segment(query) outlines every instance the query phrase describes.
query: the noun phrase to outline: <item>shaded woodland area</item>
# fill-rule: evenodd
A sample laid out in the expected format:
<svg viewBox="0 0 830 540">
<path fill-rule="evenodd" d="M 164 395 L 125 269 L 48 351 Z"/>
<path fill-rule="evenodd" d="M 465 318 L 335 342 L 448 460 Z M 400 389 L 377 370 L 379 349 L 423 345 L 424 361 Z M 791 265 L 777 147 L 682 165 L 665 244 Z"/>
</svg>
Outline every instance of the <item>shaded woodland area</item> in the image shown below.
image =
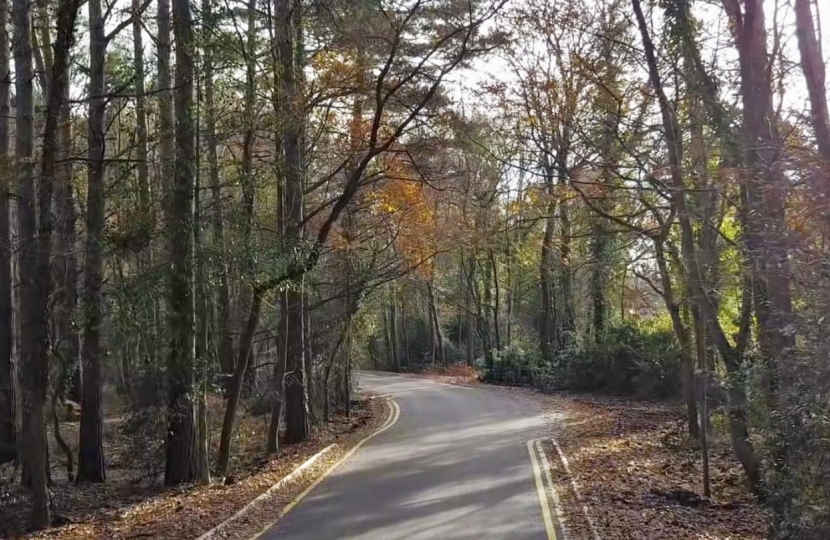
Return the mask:
<svg viewBox="0 0 830 540">
<path fill-rule="evenodd" d="M 264 418 L 259 451 L 264 458 L 306 440 L 338 414 L 351 414 L 355 368 L 420 371 L 466 364 L 488 382 L 681 401 L 686 412 L 684 439 L 704 463 L 699 494 L 709 497 L 708 439 L 725 432 L 753 495 L 771 512 L 771 538 L 827 538 L 830 527 L 830 372 L 827 330 L 830 299 L 830 129 L 819 3 L 812 0 L 452 0 L 135 0 L 111 4 L 96 0 L 0 0 L 0 456 L 6 482 L 24 485 L 33 529 L 48 528 L 62 509 L 49 495 L 52 482 L 106 483 L 115 440 L 126 441 L 148 480 L 174 486 L 225 481 L 238 465 L 239 417 Z M 77 428 L 77 449 L 60 435 Z"/>
</svg>

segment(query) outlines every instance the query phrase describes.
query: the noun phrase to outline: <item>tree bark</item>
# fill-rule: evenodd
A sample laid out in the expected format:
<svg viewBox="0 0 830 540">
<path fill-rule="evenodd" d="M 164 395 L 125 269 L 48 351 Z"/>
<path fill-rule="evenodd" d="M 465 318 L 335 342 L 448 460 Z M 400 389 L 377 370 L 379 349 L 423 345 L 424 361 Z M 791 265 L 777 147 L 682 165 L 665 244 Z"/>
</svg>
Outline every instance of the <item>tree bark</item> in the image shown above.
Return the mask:
<svg viewBox="0 0 830 540">
<path fill-rule="evenodd" d="M 106 166 L 104 162 L 105 154 L 105 117 L 106 107 L 105 60 L 107 44 L 101 0 L 89 0 L 90 42 L 89 98 L 88 113 L 87 210 L 86 226 L 87 231 L 85 265 L 84 271 L 83 386 L 78 469 L 77 482 L 104 482 L 106 477 L 103 449 L 103 419 L 101 397 L 101 389 L 103 382 L 101 331 L 103 320 L 103 301 L 102 294 L 104 255 L 105 199 Z"/>
<path fill-rule="evenodd" d="M 218 276 L 218 296 L 217 300 L 218 338 L 217 350 L 220 368 L 223 374 L 230 376 L 234 371 L 232 324 L 230 313 L 230 296 L 228 278 L 228 266 L 225 254 L 225 237 L 222 194 L 217 150 L 218 142 L 216 131 L 216 110 L 214 94 L 214 60 L 213 45 L 207 33 L 215 22 L 211 0 L 203 0 L 202 4 L 203 30 L 205 34 L 203 49 L 203 76 L 205 107 L 205 135 L 207 150 L 208 170 L 213 210 L 211 215 L 214 249 L 222 255 L 215 258 L 215 265 Z"/>
<path fill-rule="evenodd" d="M 435 361 L 439 364 L 444 367 L 448 366 L 444 345 L 444 338 L 441 326 L 436 299 L 432 282 L 428 280 L 427 284 L 429 307 L 431 323 L 433 328 L 434 336 Z"/>
<path fill-rule="evenodd" d="M 279 28 L 277 42 L 281 72 L 281 94 L 282 146 L 284 150 L 285 202 L 285 240 L 290 249 L 300 252 L 303 235 L 304 193 L 304 169 L 301 146 L 303 125 L 302 97 L 297 82 L 296 58 L 295 52 L 302 29 L 296 23 L 295 10 L 300 9 L 299 5 L 291 0 L 276 0 L 275 17 Z M 286 444 L 298 443 L 306 439 L 310 431 L 307 388 L 303 299 L 304 277 L 300 276 L 297 290 L 289 290 L 286 294 L 285 322 L 280 326 L 288 332 L 283 342 L 286 348 L 285 393 L 286 419 L 286 430 L 284 440 Z"/>
<path fill-rule="evenodd" d="M 810 0 L 795 0 L 796 32 L 798 39 L 802 69 L 808 91 L 811 108 L 811 119 L 818 148 L 825 162 L 825 167 L 830 167 L 830 118 L 826 95 L 826 71 L 817 37 Z M 827 191 L 823 195 L 830 195 Z"/>
<path fill-rule="evenodd" d="M 175 104 L 177 119 L 175 126 L 176 151 L 167 226 L 168 231 L 170 270 L 170 287 L 169 298 L 171 341 L 168 363 L 169 389 L 168 437 L 166 452 L 165 485 L 175 485 L 197 480 L 198 472 L 194 396 L 195 324 L 193 282 L 193 214 L 195 151 L 195 126 L 193 110 L 193 22 L 188 0 L 174 0 L 172 6 L 174 35 L 176 43 Z"/>
<path fill-rule="evenodd" d="M 544 361 L 552 361 L 554 352 L 553 343 L 553 300 L 551 292 L 552 281 L 551 276 L 551 262 L 552 248 L 555 224 L 553 215 L 556 207 L 554 199 L 552 171 L 547 171 L 546 178 L 547 196 L 551 198 L 547 210 L 548 214 L 545 220 L 545 226 L 541 249 L 540 260 L 541 313 L 539 329 L 540 349 Z"/>
<path fill-rule="evenodd" d="M 22 435 L 24 468 L 32 494 L 32 525 L 37 529 L 49 527 L 51 521 L 47 485 L 47 447 L 44 411 L 46 388 L 48 384 L 48 332 L 46 316 L 46 301 L 48 297 L 48 276 L 40 276 L 40 266 L 44 256 L 36 219 L 36 204 L 35 171 L 33 166 L 34 134 L 33 71 L 32 67 L 31 4 L 23 0 L 13 0 L 12 15 L 14 32 L 13 51 L 15 62 L 15 76 L 16 138 L 15 155 L 18 162 L 18 228 L 21 240 L 30 247 L 20 252 L 20 309 L 21 323 L 20 356 L 22 364 L 23 418 L 23 431 Z"/>
<path fill-rule="evenodd" d="M 226 476 L 228 472 L 233 431 L 235 424 L 235 418 L 242 391 L 244 378 L 251 355 L 251 345 L 253 341 L 253 336 L 259 323 L 259 317 L 249 318 L 240 341 L 241 345 L 235 369 L 230 381 L 227 395 L 228 399 L 225 411 L 220 438 L 220 447 L 216 473 L 220 476 Z M 259 313 L 264 296 L 260 293 L 256 293 L 252 299 L 252 313 Z"/>
<path fill-rule="evenodd" d="M 749 206 L 747 216 L 747 242 L 755 283 L 755 312 L 758 323 L 758 341 L 768 372 L 767 399 L 770 405 L 774 398 L 777 375 L 780 363 L 795 345 L 795 328 L 792 321 L 791 276 L 787 236 L 786 207 L 788 181 L 782 169 L 781 150 L 782 144 L 774 109 L 770 73 L 768 61 L 763 0 L 745 0 L 743 13 L 738 2 L 723 1 L 732 19 L 740 61 L 741 89 L 745 143 L 744 154 L 745 166 L 750 170 L 746 179 L 746 193 Z"/>
<path fill-rule="evenodd" d="M 664 238 L 660 237 L 654 239 L 655 251 L 658 268 L 660 275 L 664 302 L 669 313 L 674 333 L 680 346 L 681 368 L 683 395 L 686 403 L 687 423 L 690 439 L 695 440 L 699 435 L 699 426 L 697 416 L 697 409 L 695 389 L 694 358 L 690 336 L 687 328 L 684 324 L 680 314 L 680 306 L 677 301 L 663 246 Z"/>
<path fill-rule="evenodd" d="M 9 197 L 12 187 L 10 179 L 14 176 L 14 164 L 9 154 L 10 144 L 10 131 L 9 127 L 11 74 L 10 70 L 8 20 L 9 7 L 7 0 L 0 0 L 0 445 L 10 449 L 16 446 L 17 430 L 15 416 L 20 407 L 17 368 L 13 355 L 13 303 L 12 299 L 13 279 L 12 262 L 13 258 Z M 13 456 L 16 452 L 9 452 L 0 458 L 0 463 Z"/>
</svg>

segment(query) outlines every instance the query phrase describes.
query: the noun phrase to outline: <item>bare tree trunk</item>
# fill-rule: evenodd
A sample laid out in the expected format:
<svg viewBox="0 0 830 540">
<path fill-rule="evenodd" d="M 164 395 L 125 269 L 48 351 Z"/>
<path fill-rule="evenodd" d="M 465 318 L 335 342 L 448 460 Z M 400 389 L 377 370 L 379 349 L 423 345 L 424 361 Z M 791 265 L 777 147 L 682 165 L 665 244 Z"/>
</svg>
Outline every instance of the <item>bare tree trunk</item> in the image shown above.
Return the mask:
<svg viewBox="0 0 830 540">
<path fill-rule="evenodd" d="M 795 344 L 795 329 L 792 321 L 791 276 L 787 238 L 786 205 L 788 181 L 783 171 L 780 154 L 782 144 L 773 106 L 772 90 L 767 53 L 764 9 L 763 0 L 745 0 L 743 13 L 738 2 L 723 1 L 733 22 L 740 62 L 745 141 L 745 166 L 750 169 L 746 187 L 748 207 L 746 228 L 749 257 L 752 262 L 755 282 L 755 311 L 759 329 L 758 340 L 768 371 L 767 398 L 771 405 L 774 398 L 778 368 Z"/>
<path fill-rule="evenodd" d="M 540 262 L 541 312 L 539 332 L 540 342 L 540 350 L 545 361 L 553 361 L 553 328 L 554 324 L 553 317 L 553 300 L 551 292 L 552 283 L 551 274 L 551 256 L 555 224 L 553 215 L 555 211 L 555 201 L 551 200 L 547 210 L 548 214 L 545 220 L 545 228 L 541 247 Z M 546 174 L 547 186 L 547 196 L 553 199 L 553 172 L 549 170 Z"/>
<path fill-rule="evenodd" d="M 195 150 L 195 127 L 193 111 L 194 70 L 193 65 L 193 25 L 189 2 L 185 0 L 174 0 L 172 5 L 176 52 L 175 105 L 177 116 L 175 128 L 176 155 L 167 224 L 169 241 L 170 279 L 170 325 L 172 337 L 168 363 L 168 373 L 170 392 L 169 400 L 167 454 L 165 473 L 165 485 L 175 485 L 196 480 L 198 476 L 195 415 L 193 399 L 195 391 L 194 384 L 195 326 L 193 285 L 193 213 Z"/>
<path fill-rule="evenodd" d="M 20 408 L 17 369 L 13 356 L 13 313 L 12 290 L 13 280 L 12 263 L 13 257 L 9 197 L 12 187 L 11 183 L 14 173 L 14 164 L 9 154 L 10 144 L 10 132 L 9 127 L 11 74 L 10 69 L 8 23 L 9 6 L 7 0 L 0 0 L 0 446 L 7 450 L 0 449 L 0 464 L 9 458 L 14 460 L 17 435 L 15 423 L 15 413 Z"/>
<path fill-rule="evenodd" d="M 303 237 L 304 189 L 304 169 L 301 146 L 303 125 L 302 99 L 297 80 L 295 48 L 298 44 L 302 30 L 296 23 L 296 10 L 301 9 L 298 3 L 288 0 L 276 0 L 275 17 L 279 28 L 277 42 L 281 71 L 281 117 L 283 122 L 282 143 L 285 154 L 285 235 L 287 246 L 298 249 Z M 310 431 L 307 388 L 308 381 L 304 341 L 303 276 L 299 280 L 299 290 L 291 290 L 286 293 L 285 323 L 280 326 L 287 331 L 284 342 L 286 348 L 285 393 L 286 421 L 285 444 L 299 443 L 306 439 Z"/>
<path fill-rule="evenodd" d="M 396 372 L 400 372 L 400 362 L 398 345 L 399 343 L 397 329 L 397 316 L 396 293 L 393 285 L 390 289 L 389 322 L 389 331 L 390 349 L 392 356 L 394 368 Z"/>
<path fill-rule="evenodd" d="M 50 265 L 52 225 L 52 199 L 54 182 L 57 172 L 57 158 L 61 152 L 58 140 L 60 117 L 68 80 L 69 54 L 74 41 L 74 27 L 80 0 L 65 0 L 59 4 L 56 18 L 57 32 L 54 47 L 55 56 L 51 71 L 45 113 L 40 177 L 36 198 L 33 166 L 31 162 L 33 147 L 32 45 L 29 25 L 30 7 L 26 3 L 15 0 L 13 6 L 15 41 L 17 128 L 17 156 L 21 163 L 19 180 L 20 198 L 19 218 L 21 235 L 30 246 L 21 257 L 21 270 L 25 277 L 21 299 L 21 354 L 24 364 L 24 385 L 25 391 L 23 417 L 24 428 L 23 437 L 24 459 L 28 464 L 32 494 L 32 526 L 37 529 L 48 527 L 51 519 L 48 497 L 48 447 L 46 438 L 44 409 L 48 377 L 50 347 L 48 331 L 48 301 L 50 289 Z M 39 218 L 36 226 L 35 199 Z"/>
<path fill-rule="evenodd" d="M 672 323 L 672 328 L 680 346 L 681 367 L 683 394 L 686 403 L 687 423 L 690 439 L 695 440 L 699 435 L 695 388 L 694 359 L 691 341 L 688 330 L 680 315 L 680 307 L 674 293 L 671 277 L 666 259 L 663 243 L 665 239 L 660 237 L 654 239 L 656 259 L 661 279 L 663 298 Z"/>
<path fill-rule="evenodd" d="M 86 226 L 87 232 L 84 276 L 83 367 L 83 391 L 77 482 L 105 482 L 105 467 L 103 449 L 103 419 L 101 397 L 103 378 L 101 339 L 101 326 L 103 322 L 103 301 L 102 294 L 104 255 L 105 197 L 106 166 L 104 162 L 105 154 L 105 115 L 106 109 L 105 60 L 107 44 L 101 0 L 89 0 L 90 42 L 89 98 L 88 115 L 87 211 Z"/>
<path fill-rule="evenodd" d="M 204 485 L 211 484 L 209 461 L 209 431 L 207 413 L 208 370 L 210 353 L 209 334 L 210 311 L 208 305 L 208 293 L 204 268 L 205 264 L 205 255 L 203 247 L 203 239 L 202 218 L 203 214 L 201 177 L 197 173 L 195 182 L 194 195 L 194 218 L 193 233 L 196 270 L 195 276 L 196 288 L 196 317 L 197 321 L 196 344 L 196 356 L 199 373 L 197 392 L 198 442 L 198 470 L 199 482 Z"/>
<path fill-rule="evenodd" d="M 213 210 L 211 215 L 214 247 L 221 255 L 215 258 L 215 264 L 218 275 L 217 321 L 218 344 L 217 349 L 221 373 L 229 375 L 234 372 L 232 321 L 230 315 L 230 296 L 228 278 L 228 267 L 225 254 L 225 238 L 222 195 L 217 150 L 218 142 L 216 132 L 216 111 L 214 95 L 214 73 L 213 46 L 207 33 L 215 23 L 211 0 L 203 0 L 202 4 L 203 30 L 205 34 L 203 49 L 205 116 L 205 122 L 208 168 Z"/>
<path fill-rule="evenodd" d="M 141 0 L 132 0 L 132 17 L 134 56 L 134 88 L 136 96 L 135 108 L 137 140 L 136 156 L 137 162 L 136 166 L 138 178 L 139 206 L 140 226 L 149 230 L 153 222 L 151 203 L 151 192 L 149 178 L 149 162 L 147 118 L 145 90 L 145 77 L 142 22 L 140 14 L 141 6 Z"/>
<path fill-rule="evenodd" d="M 20 252 L 20 309 L 21 321 L 20 356 L 22 364 L 23 416 L 23 431 L 22 435 L 24 468 L 28 475 L 28 482 L 32 490 L 32 523 L 36 529 L 49 527 L 51 517 L 48 502 L 47 479 L 47 446 L 44 415 L 45 393 L 48 382 L 48 330 L 45 318 L 48 277 L 42 279 L 38 274 L 41 256 L 36 218 L 36 194 L 33 155 L 34 148 L 32 42 L 30 25 L 32 5 L 23 0 L 13 0 L 12 13 L 14 31 L 13 48 L 15 62 L 16 156 L 18 163 L 18 227 L 21 240 L 31 247 Z"/>
<path fill-rule="evenodd" d="M 62 106 L 60 124 L 60 136 L 61 157 L 64 162 L 59 167 L 55 191 L 55 205 L 58 211 L 56 222 L 58 247 L 53 261 L 56 291 L 54 319 L 56 330 L 56 347 L 65 360 L 70 371 L 70 380 L 68 393 L 71 399 L 80 403 L 82 399 L 82 393 L 80 357 L 80 337 L 73 322 L 75 317 L 78 300 L 78 273 L 76 253 L 77 243 L 77 234 L 76 230 L 77 214 L 74 189 L 72 181 L 73 169 L 71 158 L 72 137 L 68 90 L 64 97 L 66 105 Z"/>
<path fill-rule="evenodd" d="M 500 322 L 500 311 L 501 297 L 498 273 L 498 267 L 494 251 L 492 248 L 488 249 L 492 272 L 494 288 L 493 309 L 495 349 L 500 352 L 502 349 Z"/>
<path fill-rule="evenodd" d="M 443 333 L 441 327 L 437 304 L 432 283 L 430 280 L 427 284 L 429 307 L 431 323 L 433 327 L 435 347 L 435 361 L 444 367 L 448 367 L 445 351 Z"/>
<path fill-rule="evenodd" d="M 241 396 L 245 373 L 251 356 L 251 346 L 259 321 L 258 317 L 248 319 L 240 344 L 239 357 L 236 362 L 236 366 L 228 387 L 227 401 L 220 439 L 220 446 L 217 467 L 217 475 L 222 476 L 227 476 L 230 457 L 231 445 L 236 413 Z M 252 313 L 259 314 L 263 297 L 262 293 L 256 293 L 252 300 Z M 276 448 L 270 451 L 276 451 Z"/>
<path fill-rule="evenodd" d="M 808 91 L 811 107 L 811 118 L 818 147 L 827 167 L 830 167 L 830 118 L 826 95 L 826 79 L 825 64 L 818 41 L 812 12 L 809 0 L 795 0 L 796 30 L 801 58 L 801 65 Z"/>
</svg>

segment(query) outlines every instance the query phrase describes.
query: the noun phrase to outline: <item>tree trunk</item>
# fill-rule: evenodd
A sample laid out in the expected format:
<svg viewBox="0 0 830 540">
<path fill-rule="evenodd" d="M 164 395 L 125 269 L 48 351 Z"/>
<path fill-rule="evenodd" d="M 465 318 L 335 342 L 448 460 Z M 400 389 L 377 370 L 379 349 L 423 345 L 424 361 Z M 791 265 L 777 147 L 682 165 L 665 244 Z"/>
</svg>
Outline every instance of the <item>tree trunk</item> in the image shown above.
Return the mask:
<svg viewBox="0 0 830 540">
<path fill-rule="evenodd" d="M 58 245 L 53 264 L 56 289 L 55 308 L 53 316 L 56 329 L 56 348 L 65 359 L 70 370 L 69 397 L 79 403 L 83 400 L 82 393 L 80 357 L 80 337 L 74 324 L 78 300 L 78 272 L 76 255 L 77 241 L 77 234 L 76 230 L 77 214 L 74 189 L 72 180 L 73 170 L 71 159 L 72 136 L 71 127 L 70 109 L 68 104 L 62 107 L 59 133 L 62 163 L 59 167 L 55 192 L 55 204 L 57 211 L 57 237 Z M 68 103 L 69 96 L 68 91 L 63 99 Z"/>
<path fill-rule="evenodd" d="M 632 0 L 646 55 L 652 87 L 657 95 L 666 136 L 671 169 L 672 185 L 674 189 L 673 202 L 676 206 L 681 230 L 681 248 L 686 268 L 685 272 L 693 300 L 700 311 L 701 317 L 706 321 L 713 340 L 722 356 L 729 375 L 735 377 L 739 373 L 742 360 L 736 356 L 724 333 L 700 280 L 694 277 L 702 275 L 698 264 L 693 231 L 688 212 L 682 166 L 682 144 L 678 131 L 677 119 L 664 92 L 653 45 L 639 0 Z M 731 384 L 729 390 L 729 406 L 730 432 L 734 451 L 744 470 L 751 488 L 757 496 L 762 497 L 762 479 L 760 462 L 749 438 L 747 423 L 747 401 L 744 389 L 739 384 Z"/>
<path fill-rule="evenodd" d="M 551 276 L 551 262 L 552 248 L 555 225 L 554 219 L 555 205 L 553 190 L 553 173 L 549 171 L 546 175 L 547 183 L 547 196 L 551 198 L 547 209 L 548 215 L 545 219 L 545 226 L 541 249 L 540 260 L 541 313 L 539 329 L 540 349 L 543 359 L 549 362 L 553 360 L 554 351 L 553 344 L 553 300 L 551 292 L 552 281 Z"/>
<path fill-rule="evenodd" d="M 283 325 L 287 320 L 283 317 L 287 310 L 286 292 L 281 292 L 279 296 L 280 314 L 280 326 L 277 331 L 277 351 L 273 373 L 273 397 L 266 446 L 268 453 L 276 453 L 279 449 L 279 435 L 285 398 L 285 387 L 286 349 L 284 343 L 287 334 L 286 329 Z"/>
<path fill-rule="evenodd" d="M 295 48 L 298 44 L 302 30 L 297 23 L 294 10 L 299 9 L 298 5 L 290 0 L 276 0 L 275 15 L 278 28 L 277 43 L 281 73 L 281 92 L 282 146 L 284 150 L 285 176 L 284 204 L 285 210 L 285 239 L 289 248 L 299 252 L 303 236 L 304 192 L 304 169 L 301 146 L 303 126 L 302 98 L 297 79 Z M 290 445 L 307 439 L 310 429 L 307 390 L 307 380 L 304 338 L 304 324 L 303 295 L 304 277 L 300 276 L 297 290 L 291 290 L 286 293 L 285 323 L 280 326 L 288 331 L 284 341 L 286 350 L 285 391 L 286 421 L 285 443 Z"/>
<path fill-rule="evenodd" d="M 796 31 L 798 39 L 802 69 L 807 87 L 811 108 L 811 119 L 818 148 L 825 162 L 825 167 L 830 167 L 830 119 L 826 95 L 826 81 L 825 64 L 817 38 L 810 0 L 795 0 Z M 830 195 L 830 191 L 825 191 L 824 195 Z"/>
<path fill-rule="evenodd" d="M 105 112 L 106 108 L 105 57 L 107 45 L 101 0 L 89 0 L 90 42 L 89 98 L 88 113 L 87 216 L 86 220 L 87 232 L 84 277 L 83 364 L 83 391 L 77 482 L 105 482 L 105 467 L 103 451 L 103 419 L 101 397 L 103 377 L 101 338 L 101 326 L 103 322 L 103 303 L 102 292 L 104 257 L 105 195 L 106 166 L 104 162 L 105 154 Z"/>
<path fill-rule="evenodd" d="M 390 287 L 389 323 L 390 350 L 392 354 L 394 368 L 396 372 L 400 372 L 400 363 L 398 343 L 397 322 L 397 317 L 396 294 L 394 287 Z"/>
<path fill-rule="evenodd" d="M 433 328 L 434 335 L 435 361 L 444 367 L 448 366 L 444 345 L 444 339 L 439 316 L 437 303 L 432 282 L 428 280 L 427 284 L 429 305 L 430 317 Z"/>
<path fill-rule="evenodd" d="M 792 322 L 791 277 L 787 240 L 786 203 L 788 180 L 783 172 L 780 154 L 781 140 L 774 109 L 767 53 L 763 2 L 759 0 L 745 0 L 744 12 L 730 10 L 735 28 L 740 62 L 743 121 L 745 136 L 745 166 L 751 170 L 747 179 L 748 214 L 747 229 L 750 259 L 753 263 L 754 278 L 756 283 L 755 310 L 759 328 L 758 339 L 762 354 L 767 364 L 769 380 L 766 390 L 769 404 L 774 398 L 778 367 L 795 344 L 795 329 Z"/>
<path fill-rule="evenodd" d="M 17 430 L 15 424 L 15 413 L 20 407 L 17 369 L 13 356 L 13 303 L 12 298 L 13 278 L 12 263 L 13 257 L 9 197 L 12 186 L 10 181 L 14 176 L 14 163 L 9 155 L 10 143 L 10 131 L 9 127 L 11 75 L 10 71 L 8 21 L 9 6 L 7 0 L 0 0 L 0 446 L 11 449 L 16 446 Z M 13 457 L 15 453 L 9 451 L 0 456 L 0 463 L 4 462 L 6 457 Z"/>
<path fill-rule="evenodd" d="M 189 2 L 185 0 L 174 0 L 172 5 L 176 52 L 175 105 L 177 116 L 175 127 L 176 156 L 168 214 L 168 230 L 170 270 L 170 294 L 169 298 L 171 341 L 168 363 L 169 395 L 168 432 L 166 454 L 165 485 L 175 485 L 196 480 L 198 475 L 194 397 L 196 389 L 194 383 L 195 328 L 193 282 L 193 199 L 194 195 L 195 141 L 193 106 L 193 25 Z"/>
<path fill-rule="evenodd" d="M 673 286 L 663 246 L 664 238 L 654 238 L 656 259 L 660 275 L 664 302 L 669 313 L 674 333 L 680 347 L 681 367 L 683 396 L 686 403 L 687 423 L 690 439 L 694 441 L 699 435 L 699 426 L 697 416 L 697 409 L 695 389 L 694 360 L 691 341 L 688 330 L 680 315 L 680 308 L 673 290 Z"/>
<path fill-rule="evenodd" d="M 143 27 L 140 14 L 141 6 L 141 0 L 132 0 L 132 18 L 134 53 L 134 89 L 136 96 L 135 109 L 136 121 L 137 143 L 136 151 L 139 200 L 139 224 L 142 229 L 149 231 L 153 223 L 151 203 L 151 193 L 149 179 L 149 159 L 147 118 L 145 88 L 145 78 L 143 40 Z"/>
<path fill-rule="evenodd" d="M 216 473 L 220 476 L 227 476 L 230 457 L 231 445 L 236 413 L 240 399 L 245 375 L 251 355 L 251 347 L 253 336 L 259 323 L 258 313 L 259 314 L 263 297 L 262 293 L 256 293 L 252 300 L 252 313 L 256 313 L 257 317 L 249 318 L 240 342 L 239 357 L 236 362 L 236 366 L 228 387 L 227 401 L 220 439 L 220 447 Z"/>
<path fill-rule="evenodd" d="M 47 483 L 47 446 L 44 415 L 45 393 L 48 382 L 48 331 L 46 317 L 48 276 L 39 276 L 40 264 L 43 256 L 39 251 L 45 247 L 40 244 L 36 219 L 36 195 L 33 153 L 34 148 L 32 42 L 30 25 L 32 5 L 23 0 L 13 0 L 12 13 L 14 32 L 13 48 L 15 63 L 15 76 L 16 140 L 15 155 L 18 162 L 18 228 L 21 240 L 31 247 L 20 252 L 20 309 L 21 321 L 20 356 L 22 364 L 23 416 L 23 431 L 22 435 L 24 470 L 28 475 L 28 484 L 32 490 L 32 525 L 38 529 L 50 526 Z"/>
<path fill-rule="evenodd" d="M 199 482 L 205 486 L 211 483 L 209 461 L 209 431 L 207 415 L 207 403 L 208 373 L 210 353 L 209 334 L 210 311 L 208 303 L 208 292 L 205 274 L 205 255 L 203 247 L 203 224 L 202 187 L 199 174 L 195 179 L 194 198 L 194 220 L 193 233 L 196 270 L 195 276 L 196 290 L 196 316 L 198 323 L 196 337 L 196 355 L 199 374 L 197 414 L 198 420 L 198 468 Z"/>
<path fill-rule="evenodd" d="M 218 294 L 217 303 L 218 341 L 217 350 L 221 373 L 230 376 L 234 371 L 232 321 L 230 314 L 230 296 L 228 278 L 228 268 L 225 252 L 225 238 L 222 196 L 217 149 L 218 143 L 216 132 L 216 115 L 214 93 L 214 83 L 213 46 L 208 36 L 205 36 L 203 49 L 205 116 L 205 122 L 208 168 L 213 210 L 211 214 L 214 250 L 221 254 L 215 258 L 215 270 L 218 274 Z M 203 0 L 202 5 L 203 28 L 205 32 L 215 24 L 211 0 Z"/>
<path fill-rule="evenodd" d="M 491 247 L 489 250 L 489 258 L 491 265 L 494 288 L 493 307 L 494 331 L 495 347 L 497 351 L 502 351 L 500 313 L 501 295 L 498 274 L 498 267 L 494 251 Z"/>
</svg>

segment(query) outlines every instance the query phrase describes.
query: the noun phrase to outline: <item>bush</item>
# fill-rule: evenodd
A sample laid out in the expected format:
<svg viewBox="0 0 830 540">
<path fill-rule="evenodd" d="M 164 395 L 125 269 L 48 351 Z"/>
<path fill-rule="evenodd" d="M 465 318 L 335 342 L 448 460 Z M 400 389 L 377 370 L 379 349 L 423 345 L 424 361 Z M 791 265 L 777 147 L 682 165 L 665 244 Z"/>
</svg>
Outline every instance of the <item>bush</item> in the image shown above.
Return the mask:
<svg viewBox="0 0 830 540">
<path fill-rule="evenodd" d="M 543 361 L 536 351 L 526 351 L 514 346 L 494 354 L 494 365 L 492 370 L 482 369 L 484 379 L 489 382 L 526 385 L 532 385 L 544 390 L 555 390 L 562 389 L 595 392 L 604 392 L 617 395 L 632 395 L 640 398 L 661 399 L 678 396 L 681 383 L 679 353 L 672 333 L 664 329 L 621 325 L 609 329 L 601 342 L 575 342 L 563 349 L 550 361 Z"/>
</svg>

